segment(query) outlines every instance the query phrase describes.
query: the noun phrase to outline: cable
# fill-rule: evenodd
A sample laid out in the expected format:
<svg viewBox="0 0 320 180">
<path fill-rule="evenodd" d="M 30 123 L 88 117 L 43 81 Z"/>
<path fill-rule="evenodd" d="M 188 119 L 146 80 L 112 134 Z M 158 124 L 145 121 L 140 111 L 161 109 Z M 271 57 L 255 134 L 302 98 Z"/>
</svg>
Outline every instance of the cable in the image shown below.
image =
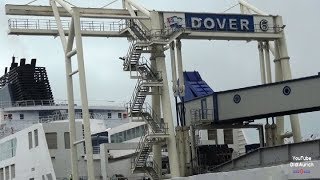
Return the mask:
<svg viewBox="0 0 320 180">
<path fill-rule="evenodd" d="M 115 0 L 102 7 L 100 8 L 104 8 L 118 1 L 119 0 Z"/>
<path fill-rule="evenodd" d="M 77 7 L 75 5 L 71 3 L 66 0 L 62 0 L 65 2 L 71 5 L 72 6 Z"/>
<path fill-rule="evenodd" d="M 241 4 L 239 3 L 238 3 L 234 5 L 222 12 L 223 13 L 224 13 L 239 5 Z"/>
<path fill-rule="evenodd" d="M 39 0 L 33 0 L 28 3 L 24 5 L 30 5 L 30 4 L 35 2 Z"/>
</svg>

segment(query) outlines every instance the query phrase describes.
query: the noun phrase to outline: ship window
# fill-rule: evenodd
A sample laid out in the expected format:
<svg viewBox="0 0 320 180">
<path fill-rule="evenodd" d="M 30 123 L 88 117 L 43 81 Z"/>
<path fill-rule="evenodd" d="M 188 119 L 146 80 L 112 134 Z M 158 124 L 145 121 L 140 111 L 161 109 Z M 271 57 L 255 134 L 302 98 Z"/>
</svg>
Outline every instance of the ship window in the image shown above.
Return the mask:
<svg viewBox="0 0 320 180">
<path fill-rule="evenodd" d="M 141 133 L 140 128 L 139 126 L 135 128 L 136 133 L 136 137 L 137 137 L 141 136 L 140 131 Z"/>
<path fill-rule="evenodd" d="M 52 174 L 51 173 L 46 175 L 48 180 L 53 180 Z"/>
<path fill-rule="evenodd" d="M 24 114 L 20 114 L 20 119 L 23 120 L 24 118 Z"/>
<path fill-rule="evenodd" d="M 122 113 L 118 113 L 118 118 L 122 119 L 120 118 L 122 118 Z"/>
<path fill-rule="evenodd" d="M 49 149 L 57 149 L 57 133 L 47 133 L 45 134 L 46 138 L 46 139 L 48 146 Z"/>
<path fill-rule="evenodd" d="M 8 114 L 8 119 L 12 119 L 12 114 Z"/>
<path fill-rule="evenodd" d="M 119 133 L 116 133 L 115 136 L 115 143 L 119 143 Z"/>
<path fill-rule="evenodd" d="M 206 99 L 202 99 L 201 102 L 201 119 L 207 119 L 207 103 Z"/>
<path fill-rule="evenodd" d="M 15 164 L 12 164 L 11 167 L 11 177 L 12 179 L 15 178 Z"/>
<path fill-rule="evenodd" d="M 115 143 L 115 136 L 113 135 L 111 135 L 111 143 Z"/>
<path fill-rule="evenodd" d="M 65 132 L 64 135 L 65 150 L 66 149 L 70 149 L 70 133 L 69 132 Z"/>
<path fill-rule="evenodd" d="M 215 129 L 213 129 L 211 130 L 206 131 L 208 132 L 208 140 L 215 140 L 217 145 L 217 130 Z"/>
<path fill-rule="evenodd" d="M 223 130 L 224 136 L 224 144 L 233 144 L 233 130 L 231 129 L 225 129 Z"/>
<path fill-rule="evenodd" d="M 132 134 L 131 135 L 132 139 L 136 138 L 136 129 L 134 128 L 132 128 L 131 131 Z"/>
<path fill-rule="evenodd" d="M 16 150 L 16 143 L 17 139 L 15 138 L 13 139 L 12 139 L 0 144 L 0 161 L 8 159 L 15 156 Z"/>
<path fill-rule="evenodd" d="M 4 171 L 3 173 L 3 168 L 1 168 L 0 171 L 0 180 L 1 180 L 5 179 L 3 177 Z"/>
<path fill-rule="evenodd" d="M 29 132 L 28 135 L 29 145 L 29 149 L 32 149 L 33 144 L 32 137 L 32 132 Z"/>
<path fill-rule="evenodd" d="M 123 138 L 123 132 L 120 132 L 118 136 L 118 140 L 120 143 L 124 141 Z"/>
<path fill-rule="evenodd" d="M 145 129 L 144 125 L 141 125 L 140 128 L 140 132 L 141 130 L 140 135 L 140 136 L 144 136 L 145 134 Z"/>
<path fill-rule="evenodd" d="M 9 166 L 5 167 L 5 174 L 6 180 L 9 180 Z"/>
<path fill-rule="evenodd" d="M 128 139 L 126 131 L 123 131 L 123 137 L 124 141 L 127 141 Z"/>
<path fill-rule="evenodd" d="M 125 112 L 123 115 L 124 120 L 126 117 L 127 119 L 127 114 Z"/>
<path fill-rule="evenodd" d="M 106 114 L 108 115 L 108 118 L 112 118 L 112 114 L 110 113 Z"/>
<path fill-rule="evenodd" d="M 35 131 L 34 129 L 34 133 L 35 147 L 39 146 L 38 145 L 38 129 L 36 129 Z"/>
<path fill-rule="evenodd" d="M 131 129 L 130 129 L 126 131 L 127 135 L 127 139 L 129 140 L 133 138 L 132 137 Z"/>
</svg>

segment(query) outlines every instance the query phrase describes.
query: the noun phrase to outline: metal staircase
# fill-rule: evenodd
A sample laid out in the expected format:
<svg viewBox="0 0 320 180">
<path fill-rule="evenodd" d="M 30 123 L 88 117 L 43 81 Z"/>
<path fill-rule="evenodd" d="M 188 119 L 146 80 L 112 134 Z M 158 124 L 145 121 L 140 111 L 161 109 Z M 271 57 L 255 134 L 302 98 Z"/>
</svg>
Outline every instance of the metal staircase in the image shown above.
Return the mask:
<svg viewBox="0 0 320 180">
<path fill-rule="evenodd" d="M 169 137 L 167 124 L 161 121 L 161 117 L 156 114 L 149 105 L 145 102 L 147 95 L 153 95 L 161 93 L 160 89 L 163 85 L 161 73 L 154 70 L 149 61 L 142 56 L 142 53 L 151 53 L 150 48 L 151 42 L 148 33 L 139 21 L 130 20 L 126 30 L 132 35 L 133 39 L 127 54 L 124 58 L 123 69 L 125 71 L 129 71 L 131 79 L 138 79 L 128 107 L 129 116 L 134 117 L 138 117 L 138 120 L 143 120 L 149 125 L 145 132 L 145 135 L 141 137 L 139 144 L 136 150 L 136 157 L 132 159 L 132 167 L 133 173 L 147 173 L 151 179 L 156 180 L 161 179 L 161 167 L 159 168 L 157 164 L 153 161 L 152 148 L 155 143 L 163 143 L 165 139 Z"/>
<path fill-rule="evenodd" d="M 138 39 L 142 41 L 147 41 L 149 38 L 147 34 L 148 34 L 148 31 L 144 30 L 145 28 L 146 30 L 146 27 L 142 27 L 142 25 L 139 21 L 135 20 L 130 20 L 128 32 L 129 30 L 130 34 L 136 37 L 135 39 Z"/>
<path fill-rule="evenodd" d="M 160 92 L 158 91 L 154 92 L 153 90 L 152 92 L 152 87 L 160 87 L 163 85 L 162 82 L 161 74 L 160 72 L 156 72 L 152 69 L 150 64 L 145 58 L 141 58 L 141 60 L 136 62 L 135 67 L 135 69 L 137 73 L 136 78 L 137 76 L 138 80 L 131 98 L 130 103 L 129 111 L 129 115 L 133 117 L 137 117 L 141 115 L 140 113 L 143 105 L 148 94 L 149 95 L 157 94 Z"/>
<path fill-rule="evenodd" d="M 137 173 L 146 172 L 153 180 L 157 180 L 161 178 L 160 176 L 159 178 L 160 172 L 160 170 L 157 164 L 153 161 L 151 161 L 152 157 L 150 154 L 152 151 L 152 145 L 156 143 L 158 143 L 164 140 L 164 138 L 168 137 L 168 128 L 166 123 L 161 122 L 161 120 L 154 112 L 148 104 L 145 104 L 143 108 L 141 108 L 140 115 L 145 121 L 149 126 L 149 129 L 146 129 L 145 133 L 146 134 L 140 138 L 139 144 L 136 150 L 136 152 L 137 156 L 133 159 L 132 160 L 132 167 L 133 173 Z"/>
<path fill-rule="evenodd" d="M 123 70 L 126 71 L 136 71 L 136 68 L 138 64 L 139 59 L 141 58 L 141 54 L 144 53 L 148 53 L 151 51 L 148 49 L 149 43 L 150 42 L 138 41 L 132 41 L 131 45 L 130 46 L 127 54 L 124 60 L 124 62 L 123 66 L 124 66 Z"/>
<path fill-rule="evenodd" d="M 152 152 L 152 148 L 153 144 L 161 142 L 168 136 L 168 129 L 166 124 L 162 122 L 160 117 L 155 113 L 149 105 L 144 102 L 148 94 L 149 95 L 159 94 L 160 91 L 156 89 L 161 87 L 163 85 L 162 81 L 161 72 L 156 72 L 151 66 L 150 62 L 146 59 L 141 57 L 141 53 L 148 52 L 148 44 L 144 42 L 136 42 L 134 41 L 131 45 L 129 49 L 128 53 L 124 61 L 124 71 L 130 71 L 131 78 L 138 79 L 133 93 L 130 101 L 129 108 L 129 115 L 132 117 L 140 117 L 147 123 L 149 128 L 146 131 L 145 135 L 141 137 L 139 144 L 136 150 L 137 155 L 132 161 L 132 169 L 134 173 L 142 172 L 148 174 L 153 180 L 157 180 L 161 179 L 160 175 L 161 171 L 155 162 L 151 161 L 152 157 L 150 153 Z M 133 72 L 136 75 L 132 75 Z"/>
</svg>

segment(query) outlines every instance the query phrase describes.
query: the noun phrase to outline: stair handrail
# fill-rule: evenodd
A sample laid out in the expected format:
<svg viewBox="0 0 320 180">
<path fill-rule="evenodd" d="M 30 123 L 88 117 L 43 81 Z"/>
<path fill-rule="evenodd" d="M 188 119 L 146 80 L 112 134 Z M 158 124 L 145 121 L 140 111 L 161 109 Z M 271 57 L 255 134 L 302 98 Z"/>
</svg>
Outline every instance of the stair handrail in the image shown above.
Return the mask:
<svg viewBox="0 0 320 180">
<path fill-rule="evenodd" d="M 134 169 L 141 154 L 142 150 L 146 145 L 147 143 L 146 141 L 149 134 L 149 132 L 148 128 L 146 128 L 143 135 L 141 136 L 137 147 L 135 151 L 136 157 L 135 157 L 133 169 Z"/>
<path fill-rule="evenodd" d="M 141 88 L 141 84 L 143 83 L 143 79 L 138 79 L 133 92 L 131 97 L 130 104 L 130 112 L 131 112 L 136 102 L 138 92 Z"/>
<path fill-rule="evenodd" d="M 159 118 L 159 117 L 148 103 L 144 103 L 143 108 L 142 106 L 141 114 L 146 113 L 150 114 L 153 120 L 159 127 L 159 129 L 162 133 L 167 134 L 168 132 L 168 124 L 164 122 L 161 122 L 161 118 Z M 158 133 L 155 128 L 154 130 L 151 125 L 151 129 L 153 133 Z M 150 122 L 146 120 L 146 121 L 150 126 L 149 122 L 150 124 Z M 142 114 L 141 116 L 144 118 L 145 118 Z"/>
<path fill-rule="evenodd" d="M 153 161 L 147 161 L 146 163 L 146 167 L 150 167 L 153 168 L 153 169 L 156 173 L 157 176 L 159 176 L 160 172 L 159 173 L 160 168 L 159 170 L 159 166 L 154 160 L 153 158 Z M 148 174 L 151 176 L 152 176 L 150 173 Z"/>
<path fill-rule="evenodd" d="M 146 135 L 142 135 L 144 136 L 141 136 L 137 147 L 135 151 L 136 156 L 134 158 L 134 167 L 133 167 L 134 169 L 137 163 L 137 161 L 140 155 L 142 148 L 143 150 L 144 145 L 145 144 L 143 144 L 146 137 Z"/>
<path fill-rule="evenodd" d="M 127 52 L 127 56 L 126 54 L 123 66 L 126 67 L 130 65 L 130 55 L 132 52 L 136 43 L 135 39 L 134 41 L 132 41 Z"/>
<path fill-rule="evenodd" d="M 161 71 L 156 71 L 152 68 L 151 63 L 150 61 L 143 56 L 142 56 L 139 61 L 138 64 L 138 66 L 144 66 L 148 69 L 150 74 L 151 74 L 152 78 L 152 80 L 156 80 L 160 81 L 162 80 L 162 76 Z M 143 72 L 139 71 L 139 68 L 138 71 L 141 75 L 142 77 Z"/>
<path fill-rule="evenodd" d="M 139 20 L 133 19 L 134 20 L 130 21 L 130 26 L 134 26 L 136 25 L 139 29 L 137 30 L 140 30 L 143 36 L 147 39 L 149 39 L 147 38 L 151 36 L 149 35 L 148 37 L 149 29 L 147 27 L 142 24 Z"/>
</svg>

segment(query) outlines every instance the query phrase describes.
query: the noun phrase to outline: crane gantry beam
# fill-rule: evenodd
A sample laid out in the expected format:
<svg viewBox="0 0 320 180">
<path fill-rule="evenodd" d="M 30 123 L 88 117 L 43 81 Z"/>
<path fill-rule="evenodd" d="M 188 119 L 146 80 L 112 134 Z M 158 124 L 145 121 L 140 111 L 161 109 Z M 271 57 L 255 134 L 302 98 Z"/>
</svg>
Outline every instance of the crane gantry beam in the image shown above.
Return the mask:
<svg viewBox="0 0 320 180">
<path fill-rule="evenodd" d="M 86 8 L 74 7 L 72 8 L 77 8 L 82 18 L 93 18 L 114 19 L 149 19 L 149 17 L 147 16 L 138 16 L 132 17 L 129 12 L 128 10 L 122 9 L 112 9 L 90 8 Z M 50 17 L 54 16 L 54 13 L 51 6 L 38 6 L 24 5 L 20 5 L 6 4 L 5 9 L 6 15 L 10 15 L 31 16 L 39 16 Z M 58 10 L 61 17 L 71 17 L 71 15 L 66 9 L 62 7 L 58 7 Z"/>
</svg>

